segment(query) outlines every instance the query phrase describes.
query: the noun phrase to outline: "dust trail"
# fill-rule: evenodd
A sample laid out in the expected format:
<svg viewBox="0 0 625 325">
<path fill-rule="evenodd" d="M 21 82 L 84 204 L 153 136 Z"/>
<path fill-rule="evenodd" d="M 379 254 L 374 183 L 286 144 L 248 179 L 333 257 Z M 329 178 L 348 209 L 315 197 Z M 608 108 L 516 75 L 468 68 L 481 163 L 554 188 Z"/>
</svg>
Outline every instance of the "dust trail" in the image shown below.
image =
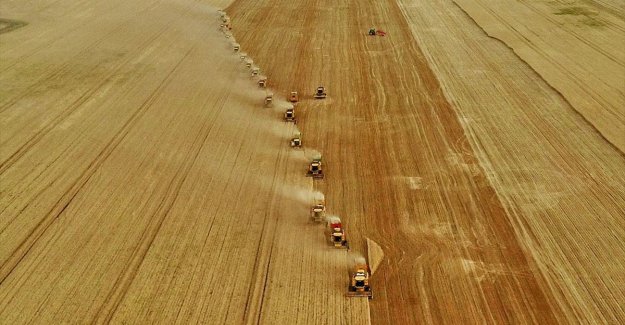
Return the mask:
<svg viewBox="0 0 625 325">
<path fill-rule="evenodd" d="M 308 206 L 312 206 L 315 202 L 324 201 L 325 197 L 323 193 L 319 191 L 307 189 L 291 185 L 283 185 L 279 190 L 281 194 L 285 197 L 292 198 L 297 202 L 304 205 Z"/>
<path fill-rule="evenodd" d="M 313 149 L 305 149 L 305 157 L 309 160 L 317 159 L 321 159 L 322 157 L 321 153 L 317 150 Z"/>
<path fill-rule="evenodd" d="M 282 139 L 285 141 L 290 140 L 291 131 L 289 128 L 285 127 L 284 123 L 275 119 L 278 116 L 271 116 L 272 123 L 266 128 L 267 131 L 278 138 Z"/>
<path fill-rule="evenodd" d="M 354 269 L 356 266 L 363 265 L 367 265 L 367 263 L 366 259 L 362 253 L 358 252 L 350 251 L 348 255 L 350 259 L 350 263 L 349 265 L 350 269 Z"/>
<path fill-rule="evenodd" d="M 313 193 L 315 201 L 318 202 L 324 203 L 325 201 L 325 196 L 322 192 L 318 191 L 314 191 Z"/>
<path fill-rule="evenodd" d="M 292 130 L 292 136 L 295 137 L 299 137 L 301 140 L 302 136 L 301 132 L 297 126 L 294 126 Z"/>
<path fill-rule="evenodd" d="M 329 223 L 333 223 L 333 224 L 337 223 L 341 223 L 341 220 L 339 216 L 335 215 L 326 215 L 326 221 Z"/>
<path fill-rule="evenodd" d="M 297 117 L 298 110 L 295 107 L 291 102 L 289 102 L 284 98 L 274 97 L 273 99 L 274 103 L 273 103 L 272 107 L 274 111 L 279 112 L 283 114 L 286 110 L 288 108 L 294 108 Z"/>
<path fill-rule="evenodd" d="M 229 102 L 231 106 L 227 108 L 231 121 L 244 120 L 244 114 L 255 114 L 253 124 L 262 127 L 263 132 L 272 136 L 277 144 L 288 144 L 293 137 L 301 136 L 301 131 L 292 123 L 284 123 L 284 114 L 287 109 L 295 106 L 285 98 L 274 97 L 269 105 L 265 105 L 265 99 L 269 94 L 273 95 L 274 89 L 263 87 L 258 82 L 262 79 L 267 80 L 267 76 L 261 73 L 262 68 L 254 64 L 254 60 L 244 50 L 237 41 L 228 27 L 229 17 L 224 11 L 218 11 L 216 16 L 220 21 L 222 34 L 215 33 L 221 40 L 215 43 L 223 44 L 225 51 L 218 51 L 223 55 L 227 54 L 232 57 L 232 62 L 238 66 L 239 73 L 236 80 L 223 80 L 219 77 L 215 82 L 217 88 L 227 84 L 231 89 Z M 304 145 L 304 150 L 293 150 L 288 153 L 292 158 L 294 163 L 302 165 L 302 173 L 305 173 L 306 164 L 314 158 L 321 158 L 320 154 L 315 149 L 308 155 L 304 155 L 309 152 Z M 262 157 L 269 157 L 275 153 L 276 148 L 272 147 L 260 147 L 254 150 Z M 258 183 L 265 183 L 265 179 L 261 178 Z"/>
</svg>

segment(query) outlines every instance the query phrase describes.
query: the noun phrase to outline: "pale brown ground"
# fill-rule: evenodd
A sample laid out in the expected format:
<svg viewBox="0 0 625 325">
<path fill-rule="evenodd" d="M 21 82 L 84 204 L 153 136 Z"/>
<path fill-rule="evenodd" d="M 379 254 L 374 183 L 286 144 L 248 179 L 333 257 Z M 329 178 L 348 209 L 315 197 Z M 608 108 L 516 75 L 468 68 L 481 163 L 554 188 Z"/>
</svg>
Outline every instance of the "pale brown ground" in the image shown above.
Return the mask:
<svg viewBox="0 0 625 325">
<path fill-rule="evenodd" d="M 371 303 L 373 323 L 557 323 L 562 322 L 619 323 L 625 321 L 623 276 L 625 249 L 625 158 L 509 48 L 484 33 L 451 1 L 352 1 L 338 3 L 270 0 L 255 2 L 237 1 L 230 7 L 236 36 L 267 70 L 283 94 L 293 89 L 310 96 L 318 84 L 327 86 L 330 98 L 325 101 L 304 100 L 303 133 L 324 155 L 327 165 L 327 180 L 319 185 L 331 202 L 339 202 L 354 243 L 364 246 L 364 235 L 383 245 L 386 261 L 372 280 L 378 295 Z M 390 33 L 385 38 L 366 37 L 368 27 L 378 27 Z"/>
<path fill-rule="evenodd" d="M 552 302 L 564 311 L 560 322 L 623 323 L 625 311 L 621 302 L 625 294 L 625 281 L 623 260 L 625 232 L 625 163 L 622 154 L 599 136 L 596 131 L 536 74 L 514 56 L 506 46 L 495 40 L 486 38 L 478 27 L 467 24 L 468 17 L 447 1 L 430 1 L 419 7 L 403 7 L 410 20 L 413 33 L 426 50 L 428 60 L 444 86 L 446 95 L 455 106 L 476 155 L 516 226 L 516 233 L 547 279 L 549 288 L 557 298 Z M 589 89 L 593 89 L 593 78 L 579 78 L 586 82 Z M 608 131 L 619 132 L 616 120 Z M 439 11 L 445 4 L 448 10 L 443 14 Z M 442 23 L 446 28 L 430 28 Z M 599 78 L 612 78 L 601 73 Z"/>
<path fill-rule="evenodd" d="M 308 222 L 308 210 L 313 200 L 312 180 L 304 176 L 307 160 L 304 152 L 288 148 L 288 140 L 296 129 L 280 120 L 286 102 L 278 100 L 273 109 L 262 109 L 264 95 L 219 29 L 218 8 L 184 1 L 118 1 L 98 2 L 55 1 L 3 2 L 1 13 L 29 22 L 28 26 L 3 35 L 0 82 L 1 132 L 0 176 L 2 194 L 0 200 L 0 323 L 111 323 L 295 324 L 331 323 L 369 324 L 368 300 L 345 298 L 349 254 L 329 247 L 321 226 Z"/>
<path fill-rule="evenodd" d="M 376 296 L 371 305 L 374 323 L 620 323 L 624 321 L 625 195 L 625 158 L 508 47 L 489 37 L 450 0 L 414 1 L 360 1 L 236 0 L 229 8 L 236 38 L 269 78 L 277 98 L 297 89 L 303 99 L 298 111 L 307 151 L 292 152 L 285 141 L 295 130 L 279 121 L 281 102 L 273 109 L 260 109 L 262 96 L 217 30 L 215 8 L 180 1 L 118 1 L 105 2 L 57 1 L 1 2 L 0 11 L 30 24 L 1 36 L 0 84 L 1 134 L 0 314 L 6 322 L 146 322 L 257 323 L 366 323 L 370 319 L 366 299 L 344 299 L 348 254 L 327 248 L 322 229 L 306 220 L 314 182 L 302 176 L 307 160 L 315 149 L 323 153 L 327 176 L 313 187 L 324 192 L 330 211 L 343 217 L 355 254 L 364 253 L 366 236 L 382 246 L 385 258 L 372 280 Z M 328 87 L 329 99 L 314 102 L 310 95 L 320 83 Z M 388 37 L 366 37 L 369 26 L 389 31 Z"/>
<path fill-rule="evenodd" d="M 578 111 L 621 151 L 625 151 L 625 3 L 621 0 L 549 0 L 527 1 L 505 0 L 455 0 L 489 35 L 501 40 L 541 75 L 544 80 L 562 94 L 572 106 Z"/>
</svg>

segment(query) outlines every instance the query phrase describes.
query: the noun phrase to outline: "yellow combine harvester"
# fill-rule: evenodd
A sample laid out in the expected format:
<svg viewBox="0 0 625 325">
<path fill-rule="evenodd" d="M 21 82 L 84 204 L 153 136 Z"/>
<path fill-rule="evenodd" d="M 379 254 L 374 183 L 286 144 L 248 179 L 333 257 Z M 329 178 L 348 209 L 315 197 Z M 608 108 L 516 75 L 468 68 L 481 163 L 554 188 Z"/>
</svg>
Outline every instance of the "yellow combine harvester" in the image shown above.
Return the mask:
<svg viewBox="0 0 625 325">
<path fill-rule="evenodd" d="M 306 175 L 307 176 L 315 178 L 324 178 L 324 172 L 323 174 L 321 159 L 319 158 L 317 159 L 312 159 L 314 160 L 310 163 L 308 171 Z"/>
<path fill-rule="evenodd" d="M 323 99 L 327 97 L 327 95 L 324 87 L 323 86 L 319 86 L 317 89 L 316 93 L 314 94 L 314 98 L 319 99 Z"/>
<path fill-rule="evenodd" d="M 297 121 L 295 115 L 294 107 L 290 107 L 289 109 L 288 107 L 284 114 L 284 119 L 285 121 L 290 122 L 297 123 Z"/>
<path fill-rule="evenodd" d="M 316 222 L 321 222 L 324 220 L 325 216 L 325 206 L 324 202 L 320 200 L 319 202 L 318 202 L 312 207 L 311 212 L 311 219 Z"/>
<path fill-rule="evenodd" d="M 354 267 L 350 273 L 350 283 L 348 288 L 347 297 L 366 297 L 372 300 L 372 290 L 369 284 L 370 271 L 369 267 L 364 259 L 360 259 L 360 260 L 356 262 Z"/>
</svg>

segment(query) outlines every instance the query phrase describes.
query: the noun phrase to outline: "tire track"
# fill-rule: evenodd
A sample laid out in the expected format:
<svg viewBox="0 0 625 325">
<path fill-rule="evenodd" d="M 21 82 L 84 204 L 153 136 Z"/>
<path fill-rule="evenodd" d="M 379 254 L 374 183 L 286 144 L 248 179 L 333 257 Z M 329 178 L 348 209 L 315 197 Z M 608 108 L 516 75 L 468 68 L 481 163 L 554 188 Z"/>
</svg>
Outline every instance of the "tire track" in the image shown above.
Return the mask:
<svg viewBox="0 0 625 325">
<path fill-rule="evenodd" d="M 598 0 L 590 0 L 591 3 L 596 6 L 608 12 L 612 15 L 621 19 L 621 20 L 625 20 L 625 13 L 620 9 L 623 9 L 623 7 L 618 7 L 617 5 L 613 5 L 609 2 L 602 1 Z"/>
<path fill-rule="evenodd" d="M 432 63 L 445 86 L 446 95 L 453 97 L 458 110 L 463 112 L 464 126 L 470 141 L 514 224 L 517 235 L 528 245 L 526 251 L 535 256 L 536 266 L 534 273 L 543 273 L 546 279 L 544 289 L 553 292 L 554 298 L 549 303 L 563 310 L 558 322 L 607 322 L 618 319 L 619 312 L 613 302 L 618 301 L 618 286 L 609 283 L 619 276 L 603 264 L 618 264 L 601 252 L 607 250 L 616 256 L 621 256 L 624 249 L 608 236 L 600 235 L 619 233 L 624 228 L 614 223 L 615 208 L 620 202 L 612 194 L 602 197 L 602 193 L 612 193 L 622 187 L 615 184 L 621 177 L 613 168 L 622 165 L 612 150 L 606 150 L 606 143 L 575 115 L 571 116 L 567 106 L 537 75 L 522 72 L 527 66 L 511 61 L 511 56 L 498 40 L 488 42 L 476 36 L 482 32 L 477 25 L 471 29 L 463 23 L 464 12 L 460 10 L 458 15 L 444 7 L 447 1 L 438 1 L 420 8 L 407 8 L 415 37 L 420 38 L 429 52 L 428 61 Z M 609 173 L 609 179 L 595 183 L 587 179 L 588 189 L 576 187 L 575 176 L 586 175 L 601 178 L 603 173 Z M 540 201 L 549 196 L 553 189 L 564 191 L 552 205 L 543 208 Z M 457 74 L 466 67 L 475 67 L 480 74 Z M 428 28 L 439 23 L 456 28 L 449 30 Z M 518 71 L 519 79 L 512 77 L 515 83 L 507 83 L 512 75 L 507 68 Z M 597 212 L 609 225 L 603 226 L 595 223 Z M 420 11 L 435 11 L 436 7 L 445 8 L 430 17 Z M 606 279 L 606 284 L 597 283 L 593 279 Z M 593 262 L 591 267 L 584 261 L 585 257 Z M 577 130 L 574 135 L 561 130 Z M 527 102 L 533 96 L 538 102 Z M 549 174 L 559 170 L 555 178 Z M 570 177 L 563 181 L 558 175 Z M 452 40 L 444 39 L 448 34 Z"/>
<path fill-rule="evenodd" d="M 3 113 L 10 108 L 16 103 L 35 91 L 36 88 L 41 88 L 43 83 L 49 83 L 55 79 L 60 79 L 60 76 L 67 74 L 73 69 L 75 62 L 81 61 L 79 58 L 87 56 L 91 50 L 100 45 L 112 35 L 118 35 L 120 31 L 128 27 L 125 23 L 120 25 L 102 37 L 97 39 L 88 45 L 76 55 L 71 58 L 71 60 L 67 60 L 62 66 L 48 74 L 40 78 L 21 92 L 20 94 L 10 99 L 0 106 L 0 113 Z M 11 69 L 9 68 L 4 71 Z"/>
<path fill-rule="evenodd" d="M 139 248 L 135 250 L 130 259 L 129 265 L 123 273 L 119 276 L 114 288 L 108 295 L 104 303 L 97 313 L 94 323 L 110 323 L 113 316 L 119 305 L 124 298 L 131 284 L 142 264 L 155 239 L 159 232 L 164 221 L 168 216 L 178 197 L 180 189 L 187 180 L 189 172 L 194 165 L 212 128 L 216 125 L 214 122 L 223 110 L 225 106 L 221 105 L 214 115 L 213 119 L 207 119 L 203 124 L 201 131 L 195 139 L 185 159 L 183 164 L 170 183 L 169 188 L 165 197 L 155 212 L 151 220 L 157 220 L 150 222 L 147 227 L 147 231 L 141 236 L 144 238 L 139 244 Z M 183 62 L 189 55 L 193 49 L 188 51 L 179 64 Z M 206 106 L 207 100 L 203 106 Z"/>
<path fill-rule="evenodd" d="M 19 60 L 16 60 L 14 63 L 7 66 L 2 70 L 0 70 L 0 74 L 3 74 L 15 68 L 15 66 L 31 58 L 43 49 L 53 47 L 55 43 L 65 39 L 71 36 L 71 34 L 95 23 L 91 20 L 88 20 L 74 28 L 64 32 L 64 36 L 59 38 L 50 38 L 51 41 L 41 45 L 32 50 L 26 55 L 20 56 Z M 79 56 L 83 52 L 84 52 L 94 45 L 102 41 L 102 39 L 96 40 L 85 48 L 70 60 L 67 62 L 70 62 L 64 66 L 69 66 L 76 61 L 75 58 Z M 163 1 L 161 0 L 155 0 L 144 9 L 137 12 L 139 14 L 151 10 Z M 122 28 L 126 24 L 132 20 L 131 15 L 128 15 L 128 19 L 122 22 L 118 28 Z M 93 5 L 88 1 L 81 2 L 87 5 L 87 7 L 91 7 Z M 102 38 L 108 37 L 111 34 L 115 33 L 115 30 L 110 32 Z M 0 113 L 5 110 L 4 104 L 0 108 Z M 70 15 L 68 10 L 63 13 Z M 65 1 L 63 0 L 57 0 L 55 2 Z M 65 68 L 62 65 L 59 70 Z M 52 6 L 55 4 L 51 4 L 48 6 Z M 74 6 L 77 7 L 78 3 Z"/>
<path fill-rule="evenodd" d="M 31 148 L 43 138 L 48 133 L 59 124 L 66 119 L 82 105 L 94 95 L 97 91 L 110 82 L 110 79 L 114 76 L 131 61 L 136 57 L 129 54 L 125 60 L 118 63 L 97 85 L 81 95 L 78 99 L 61 111 L 61 113 L 41 128 L 34 134 L 20 147 L 5 160 L 0 163 L 0 176 L 25 154 Z M 132 54 L 140 53 L 146 49 L 151 44 L 159 38 L 168 28 L 167 24 L 161 29 L 152 37 L 143 42 Z"/>
<path fill-rule="evenodd" d="M 534 71 L 550 84 L 552 88 L 562 95 L 564 99 L 570 103 L 574 110 L 590 123 L 605 139 L 621 151 L 623 144 L 620 135 L 613 128 L 619 129 L 625 122 L 624 118 L 619 110 L 619 105 L 622 100 L 622 92 L 615 84 L 611 85 L 604 74 L 603 80 L 597 80 L 593 75 L 589 75 L 594 80 L 602 83 L 602 89 L 585 81 L 572 71 L 545 52 L 554 46 L 545 46 L 546 50 L 541 49 L 539 45 L 533 43 L 498 14 L 491 9 L 487 8 L 480 3 L 476 3 L 482 10 L 490 13 L 491 17 L 500 24 L 525 44 L 553 67 L 557 68 L 557 74 L 550 72 L 548 68 L 537 66 L 536 60 L 531 62 L 526 60 L 529 56 L 523 56 L 508 44 L 509 40 L 500 38 L 501 34 L 493 35 L 485 29 L 462 7 L 467 5 L 463 1 L 455 0 L 452 2 L 465 13 L 484 33 L 501 42 L 512 51 Z M 577 63 L 580 69 L 585 64 L 575 62 L 573 57 L 566 57 L 572 64 Z M 577 74 L 587 76 L 585 69 L 583 73 Z M 581 91 L 585 96 L 578 95 Z M 562 75 L 567 77 L 562 81 Z M 570 89 L 575 87 L 575 91 Z M 599 110 L 599 106 L 604 108 Z"/>
<path fill-rule="evenodd" d="M 532 263 L 511 231 L 512 225 L 505 217 L 501 202 L 482 204 L 493 197 L 494 190 L 483 176 L 477 179 L 447 161 L 446 149 L 465 135 L 457 116 L 443 97 L 441 89 L 412 36 L 395 2 L 351 2 L 341 4 L 307 3 L 306 13 L 297 12 L 298 19 L 310 11 L 315 19 L 309 22 L 299 21 L 291 27 L 294 31 L 304 23 L 309 24 L 311 45 L 323 42 L 323 46 L 295 60 L 304 63 L 308 73 L 293 71 L 298 65 L 274 61 L 269 69 L 279 86 L 287 88 L 291 75 L 323 77 L 332 92 L 321 117 L 320 130 L 303 129 L 311 146 L 320 148 L 330 165 L 325 182 L 316 185 L 334 202 L 341 202 L 338 215 L 344 215 L 351 239 L 357 249 L 363 236 L 381 237 L 381 232 L 392 233 L 394 239 L 385 239 L 380 243 L 394 252 L 404 251 L 402 265 L 394 254 L 387 255 L 391 264 L 404 271 L 404 277 L 387 277 L 392 283 L 376 283 L 376 288 L 389 292 L 387 301 L 373 300 L 372 304 L 374 321 L 390 322 L 447 322 L 480 321 L 483 309 L 492 311 L 492 317 L 499 322 L 514 322 L 539 317 L 545 321 L 554 321 L 557 310 L 548 309 L 541 315 L 530 313 L 512 316 L 499 310 L 521 310 L 532 304 L 546 305 L 548 294 L 539 288 L 540 278 L 503 278 L 500 287 L 480 283 L 454 263 L 462 258 L 482 263 L 504 263 L 506 253 L 494 247 L 485 253 L 464 250 L 459 239 L 462 230 L 469 232 L 475 219 L 494 224 L 492 232 L 485 234 L 491 241 L 503 240 L 511 257 L 504 264 L 511 269 L 523 269 Z M 415 214 L 413 224 L 421 220 L 414 206 L 422 206 L 432 218 L 449 225 L 449 234 L 429 235 L 438 241 L 427 253 L 432 263 L 419 264 L 425 269 L 426 297 L 421 297 L 418 290 L 424 283 L 412 283 L 415 257 L 425 243 L 419 232 L 409 233 L 397 225 L 403 222 L 397 219 L 405 213 Z M 393 185 L 388 179 L 394 176 L 413 174 L 429 177 L 434 185 L 417 198 Z M 443 302 L 435 300 L 437 289 L 458 291 L 445 305 L 466 309 L 467 315 L 441 312 Z M 246 47 L 244 41 L 263 43 L 270 42 L 270 28 L 257 27 L 256 33 L 239 42 Z M 279 15 L 293 15 L 298 3 L 274 1 L 264 1 L 263 6 L 284 8 Z M 377 19 L 388 34 L 383 38 L 366 37 L 366 26 Z M 262 17 L 268 21 L 278 13 L 250 12 L 251 8 L 241 6 L 242 16 L 251 21 Z M 367 123 L 366 131 L 356 127 L 345 127 L 352 117 L 361 115 Z M 270 53 L 257 46 L 258 54 L 268 59 L 283 51 L 278 46 Z M 285 49 L 298 48 L 297 39 L 281 39 Z M 384 96 L 377 96 L 378 80 L 384 84 Z M 363 159 L 376 161 L 363 169 Z M 314 79 L 297 81 L 310 87 Z M 433 318 L 422 318 L 428 307 Z M 345 164 L 357 166 L 354 170 L 340 166 Z M 391 315 L 390 319 L 375 318 L 384 314 Z M 422 299 L 432 299 L 428 305 L 422 305 Z M 344 67 L 350 69 L 345 73 L 335 73 Z M 352 145 L 345 148 L 339 144 L 343 141 Z M 394 43 L 402 46 L 387 51 Z M 418 155 L 413 152 L 413 147 L 420 148 Z M 363 193 L 354 194 L 352 189 L 359 189 Z M 458 279 L 452 284 L 448 284 L 449 278 Z M 363 204 L 354 204 L 353 200 L 360 200 Z M 371 72 L 358 74 L 359 70 Z M 373 52 L 369 49 L 384 49 Z M 364 211 L 358 208 L 364 204 Z"/>
<path fill-rule="evenodd" d="M 536 8 L 523 2 L 518 2 L 521 4 L 555 26 L 561 27 L 558 29 L 566 32 L 581 43 L 586 45 L 590 48 L 608 58 L 613 62 L 622 67 L 625 67 L 625 63 L 621 62 L 611 54 L 595 45 L 595 44 L 587 40 L 577 33 L 566 27 L 566 25 L 559 24 L 556 20 L 540 11 Z M 547 59 L 553 64 L 559 66 L 560 70 L 569 72 L 568 71 L 565 66 L 553 60 L 541 49 L 533 44 L 533 42 L 526 37 L 510 23 L 509 23 L 499 14 L 494 10 L 477 0 L 475 4 L 479 5 L 484 11 L 488 12 L 497 19 L 500 24 L 508 27 L 508 30 L 512 31 L 516 34 L 518 38 L 524 40 L 525 44 Z M 573 73 L 569 73 L 569 77 L 574 77 Z"/>
<path fill-rule="evenodd" d="M 540 53 L 541 56 L 555 66 L 571 80 L 575 81 L 575 84 L 581 89 L 585 89 L 583 81 L 579 78 L 578 78 L 562 64 L 556 61 L 543 50 L 536 45 L 502 17 L 493 10 L 480 4 L 483 10 L 490 13 L 501 25 L 506 26 L 509 31 L 516 35 L 517 39 L 523 40 L 523 43 L 537 53 Z M 603 99 L 595 97 L 593 93 L 586 92 L 586 94 L 596 102 L 602 102 Z M 505 44 L 505 41 L 501 40 L 497 37 L 491 36 Z M 483 31 L 487 34 L 490 35 L 486 30 Z M 461 8 L 463 7 L 455 3 Z M 515 52 L 514 48 L 510 48 Z M 475 22 L 478 26 L 480 25 L 476 22 Z"/>
<path fill-rule="evenodd" d="M 140 118 L 148 111 L 150 107 L 156 100 L 164 87 L 168 84 L 183 61 L 182 59 L 170 72 L 150 95 L 133 115 L 127 121 L 104 149 L 97 155 L 95 160 L 91 162 L 86 170 L 82 172 L 80 176 L 77 180 L 64 195 L 60 198 L 52 209 L 38 222 L 36 226 L 30 233 L 21 243 L 15 251 L 0 267 L 0 284 L 10 275 L 13 270 L 28 253 L 32 247 L 53 222 L 61 216 L 62 212 L 66 209 L 77 194 L 103 163 L 124 139 Z"/>
<path fill-rule="evenodd" d="M 585 38 L 571 29 L 565 24 L 558 23 L 552 16 L 545 13 L 532 5 L 522 1 L 519 2 L 519 3 L 539 16 L 543 18 L 554 26 L 558 26 L 560 30 L 562 30 L 566 32 L 581 43 L 586 45 L 590 48 L 610 59 L 613 62 L 622 67 L 625 67 L 625 63 L 619 61 L 617 57 L 616 57 L 604 50 L 594 43 Z M 625 33 L 625 29 L 613 24 L 611 26 L 616 30 L 622 33 Z M 494 11 L 489 9 L 489 11 L 494 13 Z M 487 8 L 484 6 L 485 10 Z"/>
<path fill-rule="evenodd" d="M 275 240 L 276 231 L 278 224 L 278 218 L 273 216 L 279 215 L 276 210 L 277 202 L 281 199 L 274 193 L 278 193 L 277 188 L 279 179 L 284 179 L 284 177 L 278 177 L 280 170 L 276 169 L 272 178 L 271 191 L 274 194 L 270 204 L 269 211 L 265 216 L 261 233 L 262 233 L 257 250 L 252 279 L 245 306 L 245 317 L 242 322 L 245 324 L 260 324 L 261 320 L 263 307 L 269 272 Z M 275 161 L 276 166 L 282 166 L 288 155 L 282 155 L 286 152 L 283 148 L 279 153 Z"/>
</svg>

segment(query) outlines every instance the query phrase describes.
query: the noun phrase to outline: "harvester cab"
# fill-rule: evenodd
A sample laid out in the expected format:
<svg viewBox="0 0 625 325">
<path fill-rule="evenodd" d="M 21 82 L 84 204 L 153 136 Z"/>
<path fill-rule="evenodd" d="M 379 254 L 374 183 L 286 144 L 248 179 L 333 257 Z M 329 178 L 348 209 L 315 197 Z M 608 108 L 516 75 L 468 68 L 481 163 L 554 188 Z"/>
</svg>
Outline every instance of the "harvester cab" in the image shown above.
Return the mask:
<svg viewBox="0 0 625 325">
<path fill-rule="evenodd" d="M 254 76 L 258 75 L 260 71 L 258 67 L 253 67 L 251 71 L 251 75 Z"/>
<path fill-rule="evenodd" d="M 295 114 L 294 107 L 290 107 L 289 109 L 288 107 L 284 114 L 284 120 L 288 122 L 292 122 L 296 123 L 296 119 Z"/>
<path fill-rule="evenodd" d="M 372 36 L 376 36 L 376 29 L 374 28 L 370 28 L 368 34 L 368 35 Z"/>
<path fill-rule="evenodd" d="M 293 103 L 295 103 L 299 101 L 298 93 L 296 91 L 292 91 L 290 94 L 289 101 Z"/>
<path fill-rule="evenodd" d="M 234 51 L 237 52 L 240 50 L 240 45 L 237 43 L 236 42 L 233 46 Z"/>
<path fill-rule="evenodd" d="M 314 98 L 319 99 L 323 99 L 327 97 L 327 95 L 324 87 L 323 86 L 319 86 L 317 89 L 316 93 L 314 94 Z"/>
<path fill-rule="evenodd" d="M 260 80 L 259 78 L 258 83 L 259 87 L 264 88 L 266 88 L 267 78 L 265 77 L 260 77 Z"/>
<path fill-rule="evenodd" d="M 310 163 L 307 175 L 308 176 L 315 178 L 323 178 L 324 174 L 322 168 L 321 159 L 312 159 L 314 160 Z"/>
</svg>

